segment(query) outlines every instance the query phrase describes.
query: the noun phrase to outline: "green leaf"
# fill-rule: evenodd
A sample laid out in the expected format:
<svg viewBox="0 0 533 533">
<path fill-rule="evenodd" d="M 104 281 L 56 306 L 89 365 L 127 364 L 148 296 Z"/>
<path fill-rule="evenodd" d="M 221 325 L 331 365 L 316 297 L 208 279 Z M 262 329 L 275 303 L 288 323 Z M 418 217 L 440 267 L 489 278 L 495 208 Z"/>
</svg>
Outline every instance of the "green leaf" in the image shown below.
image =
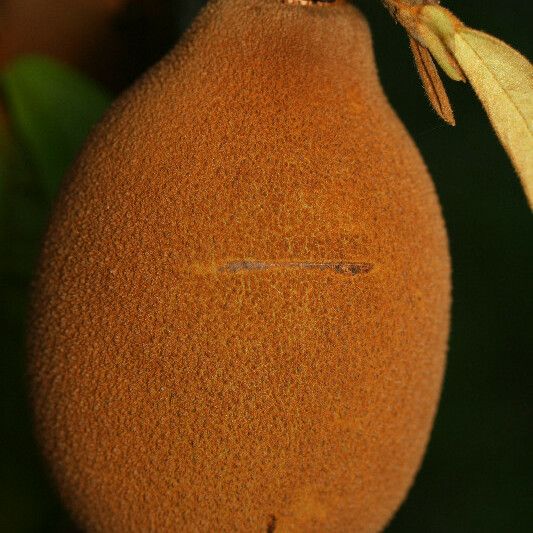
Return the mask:
<svg viewBox="0 0 533 533">
<path fill-rule="evenodd" d="M 4 204 L 6 185 L 9 163 L 9 142 L 7 130 L 0 115 L 0 217 L 1 217 Z"/>
<path fill-rule="evenodd" d="M 50 200 L 54 197 L 62 177 L 73 161 L 92 127 L 100 118 L 110 103 L 111 97 L 96 84 L 82 75 L 52 60 L 38 56 L 27 56 L 16 61 L 0 74 L 0 85 L 5 101 L 12 126 L 40 180 Z"/>
</svg>

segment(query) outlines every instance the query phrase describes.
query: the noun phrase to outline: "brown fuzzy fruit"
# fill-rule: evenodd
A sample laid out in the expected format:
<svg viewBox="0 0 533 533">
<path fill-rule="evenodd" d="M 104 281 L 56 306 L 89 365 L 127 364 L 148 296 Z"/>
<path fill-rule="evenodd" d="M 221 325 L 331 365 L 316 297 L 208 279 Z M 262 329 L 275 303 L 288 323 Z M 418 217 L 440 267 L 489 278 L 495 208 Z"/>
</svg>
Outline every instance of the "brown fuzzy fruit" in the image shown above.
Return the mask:
<svg viewBox="0 0 533 533">
<path fill-rule="evenodd" d="M 207 6 L 180 45 L 119 100 L 93 134 L 63 190 L 45 243 L 35 296 L 31 340 L 31 369 L 38 434 L 63 498 L 80 524 L 88 531 L 271 532 L 375 532 L 384 527 L 405 496 L 423 457 L 441 388 L 449 321 L 450 270 L 445 230 L 434 188 L 417 150 L 385 98 L 377 78 L 367 23 L 350 4 L 312 5 L 276 0 L 219 0 Z"/>
</svg>

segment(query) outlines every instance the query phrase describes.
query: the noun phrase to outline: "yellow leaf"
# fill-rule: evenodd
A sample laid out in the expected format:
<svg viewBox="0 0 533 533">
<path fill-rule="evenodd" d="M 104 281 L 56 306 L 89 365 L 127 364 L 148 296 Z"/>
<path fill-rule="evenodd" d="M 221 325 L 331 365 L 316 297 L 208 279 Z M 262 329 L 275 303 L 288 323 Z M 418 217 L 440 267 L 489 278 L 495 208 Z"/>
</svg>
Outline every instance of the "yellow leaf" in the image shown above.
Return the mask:
<svg viewBox="0 0 533 533">
<path fill-rule="evenodd" d="M 454 36 L 454 55 L 480 99 L 502 144 L 508 153 L 521 180 L 531 208 L 533 209 L 533 67 L 527 59 L 505 43 L 485 33 L 464 27 Z"/>
<path fill-rule="evenodd" d="M 418 40 L 429 50 L 439 65 L 452 80 L 456 81 L 465 81 L 464 76 L 449 45 L 450 41 L 456 33 L 464 25 L 448 10 L 436 5 L 425 5 L 415 11 L 417 20 L 415 27 Z"/>
<path fill-rule="evenodd" d="M 457 27 L 463 25 L 451 12 L 439 6 L 437 0 L 383 0 L 393 16 L 405 29 L 411 38 L 430 51 L 439 65 L 452 80 L 459 81 L 465 81 L 464 77 L 459 66 L 447 46 L 446 39 L 442 36 L 453 35 Z"/>
<path fill-rule="evenodd" d="M 431 53 L 439 65 L 448 76 L 455 81 L 465 81 L 464 76 L 454 56 L 445 45 L 441 38 L 435 33 L 422 25 L 418 29 L 418 37 L 423 46 L 429 49 Z"/>
<path fill-rule="evenodd" d="M 437 112 L 446 119 L 451 109 L 443 86 L 431 60 L 423 55 L 429 51 L 447 74 L 453 79 L 462 80 L 465 75 L 483 104 L 496 133 L 507 152 L 520 178 L 531 208 L 533 211 L 533 65 L 517 51 L 498 39 L 482 32 L 467 27 L 450 11 L 440 6 L 438 0 L 383 0 L 394 16 L 406 29 L 411 39 L 411 47 L 426 90 Z"/>
</svg>

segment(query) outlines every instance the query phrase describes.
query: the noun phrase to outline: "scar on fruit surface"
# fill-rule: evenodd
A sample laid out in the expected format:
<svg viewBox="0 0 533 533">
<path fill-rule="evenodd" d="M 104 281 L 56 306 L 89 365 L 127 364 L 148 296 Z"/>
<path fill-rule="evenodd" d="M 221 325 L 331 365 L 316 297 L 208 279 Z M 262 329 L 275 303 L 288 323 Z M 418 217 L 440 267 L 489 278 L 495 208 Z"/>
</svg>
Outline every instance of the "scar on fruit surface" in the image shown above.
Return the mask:
<svg viewBox="0 0 533 533">
<path fill-rule="evenodd" d="M 294 262 L 272 261 L 251 261 L 245 260 L 243 261 L 235 261 L 226 263 L 218 268 L 219 272 L 235 273 L 245 271 L 262 271 L 274 269 L 308 270 L 331 271 L 340 274 L 354 275 L 367 273 L 371 271 L 374 265 L 370 263 L 340 262 Z"/>
<path fill-rule="evenodd" d="M 341 2 L 338 0 L 283 0 L 281 2 L 289 5 L 312 6 L 322 7 L 323 6 L 333 5 Z"/>
<path fill-rule="evenodd" d="M 230 260 L 222 262 L 201 262 L 190 264 L 188 270 L 198 274 L 230 274 L 261 273 L 269 271 L 292 271 L 295 273 L 299 271 L 319 271 L 348 276 L 364 275 L 369 273 L 376 268 L 376 264 L 369 262 L 361 262 L 336 260 L 332 261 L 305 261 L 301 260 L 297 261 L 281 260 L 258 260 L 247 258 L 246 259 Z"/>
</svg>

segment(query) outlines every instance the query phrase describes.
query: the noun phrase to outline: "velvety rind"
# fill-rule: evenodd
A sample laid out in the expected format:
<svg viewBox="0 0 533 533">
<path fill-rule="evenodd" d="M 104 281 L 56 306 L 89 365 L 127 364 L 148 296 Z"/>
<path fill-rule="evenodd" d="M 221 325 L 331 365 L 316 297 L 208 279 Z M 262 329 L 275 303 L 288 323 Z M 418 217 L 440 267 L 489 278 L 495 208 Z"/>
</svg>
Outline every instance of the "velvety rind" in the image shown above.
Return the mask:
<svg viewBox="0 0 533 533">
<path fill-rule="evenodd" d="M 44 246 L 33 304 L 30 370 L 38 434 L 63 499 L 81 526 L 90 531 L 285 532 L 375 532 L 384 527 L 407 493 L 424 454 L 440 393 L 449 325 L 450 271 L 446 234 L 434 188 L 419 153 L 384 96 L 377 77 L 367 23 L 350 4 L 316 7 L 287 5 L 275 0 L 218 0 L 205 9 L 181 43 L 115 104 L 86 146 L 61 193 Z M 365 264 L 366 269 L 304 268 L 315 263 L 332 265 Z"/>
</svg>

